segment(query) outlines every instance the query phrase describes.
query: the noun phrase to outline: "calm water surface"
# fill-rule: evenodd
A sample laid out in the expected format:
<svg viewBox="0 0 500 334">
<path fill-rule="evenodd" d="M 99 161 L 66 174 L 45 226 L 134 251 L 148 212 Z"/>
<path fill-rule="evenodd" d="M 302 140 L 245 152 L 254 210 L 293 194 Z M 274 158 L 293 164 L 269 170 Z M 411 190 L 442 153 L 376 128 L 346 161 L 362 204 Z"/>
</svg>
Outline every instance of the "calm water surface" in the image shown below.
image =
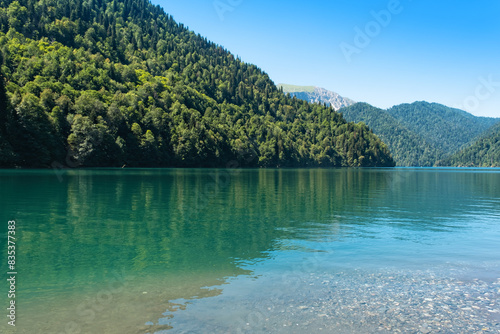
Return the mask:
<svg viewBox="0 0 500 334">
<path fill-rule="evenodd" d="M 322 331 L 328 333 L 455 332 L 500 333 L 500 307 L 497 300 L 500 293 L 500 169 L 411 169 L 392 169 L 209 170 L 187 169 L 125 169 L 69 170 L 62 172 L 31 170 L 0 170 L 0 239 L 3 258 L 0 267 L 2 277 L 6 277 L 6 241 L 7 221 L 15 219 L 17 230 L 17 318 L 15 331 L 7 325 L 6 310 L 0 328 L 1 333 L 307 333 Z M 2 284 L 2 290 L 3 310 L 7 307 L 7 284 Z"/>
</svg>

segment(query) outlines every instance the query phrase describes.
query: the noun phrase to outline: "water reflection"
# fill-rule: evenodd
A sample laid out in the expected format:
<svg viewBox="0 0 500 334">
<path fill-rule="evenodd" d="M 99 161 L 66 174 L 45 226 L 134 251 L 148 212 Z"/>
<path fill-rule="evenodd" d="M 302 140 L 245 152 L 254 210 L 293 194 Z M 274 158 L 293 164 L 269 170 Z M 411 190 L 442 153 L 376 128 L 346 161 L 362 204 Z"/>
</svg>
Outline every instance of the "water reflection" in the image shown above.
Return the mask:
<svg viewBox="0 0 500 334">
<path fill-rule="evenodd" d="M 150 320 L 155 324 L 165 311 L 176 307 L 170 301 L 219 296 L 230 278 L 252 274 L 251 264 L 272 259 L 274 254 L 292 251 L 348 254 L 353 258 L 374 245 L 369 240 L 383 240 L 388 247 L 402 241 L 434 245 L 439 234 L 470 229 L 471 215 L 476 219 L 499 218 L 499 173 L 439 170 L 379 169 L 223 170 L 172 169 L 168 170 L 67 170 L 61 181 L 50 171 L 0 171 L 1 222 L 15 218 L 19 227 L 19 260 L 22 271 L 18 300 L 24 311 L 18 327 L 29 332 L 63 332 L 72 326 L 91 332 L 122 333 L 133 327 L 145 332 L 169 328 L 146 325 Z M 357 240 L 353 245 L 345 240 Z"/>
</svg>

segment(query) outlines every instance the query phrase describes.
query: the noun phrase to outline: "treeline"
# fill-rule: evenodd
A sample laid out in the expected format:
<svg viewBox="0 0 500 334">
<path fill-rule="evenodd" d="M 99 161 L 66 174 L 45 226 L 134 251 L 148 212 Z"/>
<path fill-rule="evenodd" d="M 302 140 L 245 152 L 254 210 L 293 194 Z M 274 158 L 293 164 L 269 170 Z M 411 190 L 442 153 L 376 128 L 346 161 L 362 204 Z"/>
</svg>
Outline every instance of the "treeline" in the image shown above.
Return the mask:
<svg viewBox="0 0 500 334">
<path fill-rule="evenodd" d="M 460 167 L 500 167 L 500 124 L 499 124 L 493 128 L 485 135 L 471 145 L 461 150 L 453 155 L 445 161 L 445 165 Z"/>
<path fill-rule="evenodd" d="M 159 7 L 144 0 L 36 1 L 30 0 L 10 1 L 0 0 L 0 66 L 4 77 L 1 81 L 0 167 L 103 166 L 222 167 L 231 164 L 246 167 L 319 166 L 394 166 L 393 161 L 386 146 L 365 125 L 348 123 L 331 108 L 320 104 L 310 104 L 283 94 L 259 67 L 243 62 L 224 49 L 178 24 Z"/>
<path fill-rule="evenodd" d="M 385 110 L 377 108 L 366 103 L 357 103 L 351 106 L 343 108 L 340 111 L 347 120 L 351 121 L 364 122 L 387 144 L 395 161 L 398 166 L 432 166 L 443 157 L 443 152 L 437 149 L 422 137 L 411 131 L 392 116 Z"/>
<path fill-rule="evenodd" d="M 436 103 L 431 103 L 421 101 L 408 104 L 401 104 L 388 109 L 388 113 L 410 130 L 420 135 L 428 142 L 447 155 L 455 153 L 465 145 L 472 143 L 494 125 L 500 121 L 500 119 L 485 117 L 478 117 L 459 109 L 452 108 Z"/>
<path fill-rule="evenodd" d="M 455 165 L 449 158 L 463 147 L 468 147 L 473 143 L 493 126 L 500 122 L 500 119 L 483 117 L 477 117 L 462 110 L 447 107 L 436 103 L 420 102 L 410 104 L 403 104 L 395 106 L 387 110 L 380 109 L 365 103 L 359 103 L 339 110 L 348 121 L 359 122 L 364 122 L 387 144 L 398 166 L 446 166 Z M 472 161 L 461 161 L 465 165 L 474 165 Z M 467 155 L 463 155 L 464 160 Z"/>
</svg>

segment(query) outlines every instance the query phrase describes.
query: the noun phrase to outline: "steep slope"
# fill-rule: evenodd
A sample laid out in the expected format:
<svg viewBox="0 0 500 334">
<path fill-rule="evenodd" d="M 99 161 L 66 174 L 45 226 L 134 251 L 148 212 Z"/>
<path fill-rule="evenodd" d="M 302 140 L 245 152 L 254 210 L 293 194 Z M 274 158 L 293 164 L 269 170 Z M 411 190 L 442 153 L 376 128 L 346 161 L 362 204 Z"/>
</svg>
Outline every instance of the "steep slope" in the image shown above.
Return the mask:
<svg viewBox="0 0 500 334">
<path fill-rule="evenodd" d="M 500 124 L 497 124 L 478 140 L 471 145 L 454 154 L 453 156 L 446 160 L 445 165 L 461 167 L 500 167 Z"/>
<path fill-rule="evenodd" d="M 346 120 L 354 122 L 363 122 L 386 143 L 395 161 L 398 166 L 433 166 L 444 154 L 437 149 L 423 138 L 410 130 L 393 117 L 387 111 L 372 106 L 366 103 L 357 103 L 353 105 L 339 110 L 343 115 Z"/>
<path fill-rule="evenodd" d="M 353 105 L 353 101 L 347 99 L 343 103 L 348 106 L 338 110 L 350 122 L 364 122 L 378 136 L 387 144 L 398 166 L 431 166 L 444 164 L 450 156 L 465 146 L 470 145 L 495 124 L 500 122 L 498 118 L 477 117 L 462 110 L 451 108 L 436 103 L 420 102 L 398 105 L 386 110 L 379 109 L 365 103 L 358 103 Z M 288 92 L 295 97 L 314 103 L 333 103 L 329 95 L 322 94 L 315 86 L 303 86 L 281 85 L 284 92 Z M 338 94 L 332 92 L 333 100 L 337 99 Z"/>
<path fill-rule="evenodd" d="M 279 84 L 278 87 L 283 89 L 283 93 L 288 93 L 291 95 L 303 100 L 313 103 L 325 103 L 329 106 L 332 106 L 336 110 L 354 104 L 355 102 L 347 98 L 343 97 L 336 93 L 319 87 L 309 86 L 297 86 L 285 84 Z"/>
<path fill-rule="evenodd" d="M 447 155 L 453 154 L 465 145 L 474 141 L 492 126 L 500 120 L 495 118 L 477 117 L 462 110 L 451 108 L 436 103 L 420 102 L 415 102 L 411 104 L 401 104 L 388 109 L 388 113 L 396 119 L 410 130 L 419 135 Z"/>
<path fill-rule="evenodd" d="M 1 69 L 5 76 L 9 106 L 3 112 L 6 126 L 1 144 L 0 166 L 44 167 L 111 166 L 169 166 L 192 167 L 257 166 L 265 167 L 286 166 L 390 166 L 394 164 L 386 146 L 365 126 L 347 123 L 333 108 L 307 103 L 283 94 L 259 67 L 243 62 L 221 47 L 192 32 L 176 22 L 159 7 L 144 0 L 111 0 L 89 1 L 74 0 L 46 1 L 23 0 L 17 1 L 0 0 L 0 49 L 2 57 Z M 7 160 L 2 148 L 11 146 L 12 153 Z"/>
</svg>

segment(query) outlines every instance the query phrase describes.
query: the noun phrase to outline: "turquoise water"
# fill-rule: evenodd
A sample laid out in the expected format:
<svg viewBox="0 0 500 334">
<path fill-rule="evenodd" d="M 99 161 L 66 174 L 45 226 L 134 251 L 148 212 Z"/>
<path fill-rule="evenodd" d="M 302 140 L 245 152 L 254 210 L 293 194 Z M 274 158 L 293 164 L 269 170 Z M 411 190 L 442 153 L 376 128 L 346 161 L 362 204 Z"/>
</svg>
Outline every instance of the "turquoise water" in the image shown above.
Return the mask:
<svg viewBox="0 0 500 334">
<path fill-rule="evenodd" d="M 7 277 L 6 231 L 8 220 L 16 220 L 17 317 L 15 330 L 8 325 L 4 315 L 0 330 L 9 333 L 146 333 L 329 332 L 392 332 L 396 328 L 402 332 L 468 332 L 472 330 L 500 333 L 500 308 L 496 301 L 500 289 L 500 169 L 392 169 L 294 169 L 286 170 L 164 169 L 110 169 L 51 171 L 29 170 L 0 170 L 1 271 Z M 2 294 L 6 310 L 8 287 L 5 283 Z M 455 321 L 447 325 L 447 316 Z"/>
</svg>

